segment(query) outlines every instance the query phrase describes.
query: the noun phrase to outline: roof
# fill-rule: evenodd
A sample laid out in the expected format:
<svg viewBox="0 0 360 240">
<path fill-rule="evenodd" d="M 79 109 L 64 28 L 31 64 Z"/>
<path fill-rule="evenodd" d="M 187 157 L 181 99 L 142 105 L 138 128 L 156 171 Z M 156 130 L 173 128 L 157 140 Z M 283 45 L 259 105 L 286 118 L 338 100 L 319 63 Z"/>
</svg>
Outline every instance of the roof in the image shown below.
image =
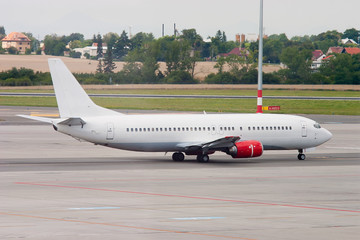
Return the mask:
<svg viewBox="0 0 360 240">
<path fill-rule="evenodd" d="M 11 33 L 7 35 L 7 36 L 2 39 L 2 41 L 15 42 L 31 42 L 31 41 L 27 36 L 22 33 L 18 32 L 11 32 Z"/>
<path fill-rule="evenodd" d="M 360 48 L 345 48 L 344 51 L 345 52 L 351 55 L 356 54 L 360 54 Z"/>
<path fill-rule="evenodd" d="M 329 54 L 329 52 L 334 53 L 342 53 L 343 49 L 343 47 L 330 47 L 328 51 Z"/>
<path fill-rule="evenodd" d="M 330 55 L 326 57 L 321 60 L 328 60 L 333 57 L 334 57 L 334 55 Z"/>
<path fill-rule="evenodd" d="M 352 43 L 353 44 L 357 44 L 353 39 L 345 38 L 347 39 L 343 39 L 340 41 L 344 44 Z"/>
<path fill-rule="evenodd" d="M 244 48 L 239 48 L 237 47 L 233 49 L 228 53 L 222 54 L 220 55 L 224 56 L 235 55 L 239 56 L 243 56 L 245 52 L 245 56 L 249 55 L 248 54 L 247 50 Z"/>
<path fill-rule="evenodd" d="M 324 55 L 322 51 L 323 50 L 316 50 L 312 52 L 313 58 L 314 59 L 318 59 L 323 55 Z"/>
</svg>

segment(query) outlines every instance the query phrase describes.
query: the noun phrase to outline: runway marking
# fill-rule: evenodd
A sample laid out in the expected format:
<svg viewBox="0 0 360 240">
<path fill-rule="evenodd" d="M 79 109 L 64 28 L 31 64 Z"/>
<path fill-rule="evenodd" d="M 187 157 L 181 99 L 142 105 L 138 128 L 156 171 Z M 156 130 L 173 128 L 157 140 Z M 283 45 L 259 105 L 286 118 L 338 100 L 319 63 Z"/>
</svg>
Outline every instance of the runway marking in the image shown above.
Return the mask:
<svg viewBox="0 0 360 240">
<path fill-rule="evenodd" d="M 88 187 L 76 186 L 71 186 L 59 185 L 47 184 L 27 182 L 15 182 L 15 184 L 19 184 L 39 186 L 52 187 L 62 188 L 75 189 L 90 190 L 97 191 L 114 192 L 131 194 L 135 194 L 153 196 L 169 197 L 180 198 L 192 199 L 205 200 L 213 201 L 230 202 L 236 203 L 251 204 L 269 206 L 289 207 L 294 208 L 310 209 L 319 210 L 334 211 L 345 212 L 356 213 L 360 213 L 360 210 L 353 210 L 343 209 L 331 208 L 321 207 L 307 206 L 290 204 L 274 203 L 263 202 L 251 201 L 238 200 L 230 199 L 226 199 L 207 197 L 194 196 L 180 195 L 170 194 L 154 193 L 144 192 L 132 191 L 112 189 L 92 188 Z"/>
<path fill-rule="evenodd" d="M 184 234 L 193 235 L 204 236 L 213 237 L 224 238 L 233 239 L 252 240 L 256 240 L 254 239 L 253 239 L 238 237 L 222 235 L 210 234 L 194 232 L 190 232 L 180 231 L 165 229 L 154 228 L 144 227 L 133 226 L 129 225 L 115 224 L 103 222 L 91 222 L 89 221 L 75 220 L 58 218 L 46 217 L 31 215 L 19 214 L 3 212 L 0 212 L 1 215 L 13 216 L 18 217 L 22 217 L 39 219 L 48 220 L 59 221 L 64 222 L 79 223 L 95 225 L 111 226 L 114 227 L 128 228 L 140 230 L 145 230 L 163 232 L 171 233 Z"/>
<path fill-rule="evenodd" d="M 66 181 L 40 181 L 36 183 L 73 183 L 94 182 L 123 182 L 152 181 L 156 182 L 157 181 L 161 182 L 162 181 L 185 181 L 198 180 L 196 181 L 203 180 L 207 181 L 210 180 L 230 180 L 253 179 L 274 179 L 297 178 L 326 178 L 349 177 L 359 177 L 360 175 L 360 174 L 351 174 L 347 175 L 319 175 L 297 176 L 265 176 L 257 177 L 259 176 L 253 177 L 219 177 L 197 178 L 155 178 L 145 179 L 147 178 L 141 179 L 117 179 L 101 180 L 95 179 L 97 180 L 88 180 Z"/>
</svg>

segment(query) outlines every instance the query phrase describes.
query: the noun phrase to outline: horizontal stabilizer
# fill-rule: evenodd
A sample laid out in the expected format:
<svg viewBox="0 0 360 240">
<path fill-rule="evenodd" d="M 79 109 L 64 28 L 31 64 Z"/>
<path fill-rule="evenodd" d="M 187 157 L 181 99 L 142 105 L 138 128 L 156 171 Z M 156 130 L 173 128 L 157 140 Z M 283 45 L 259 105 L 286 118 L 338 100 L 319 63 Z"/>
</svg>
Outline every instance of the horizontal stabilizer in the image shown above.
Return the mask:
<svg viewBox="0 0 360 240">
<path fill-rule="evenodd" d="M 60 122 L 57 123 L 61 125 L 75 126 L 80 125 L 82 126 L 86 124 L 86 122 L 80 118 L 69 118 Z"/>
<path fill-rule="evenodd" d="M 40 117 L 36 116 L 22 115 L 17 115 L 17 116 L 25 118 L 34 120 L 42 122 L 50 123 L 52 124 L 54 119 L 50 118 Z"/>
</svg>

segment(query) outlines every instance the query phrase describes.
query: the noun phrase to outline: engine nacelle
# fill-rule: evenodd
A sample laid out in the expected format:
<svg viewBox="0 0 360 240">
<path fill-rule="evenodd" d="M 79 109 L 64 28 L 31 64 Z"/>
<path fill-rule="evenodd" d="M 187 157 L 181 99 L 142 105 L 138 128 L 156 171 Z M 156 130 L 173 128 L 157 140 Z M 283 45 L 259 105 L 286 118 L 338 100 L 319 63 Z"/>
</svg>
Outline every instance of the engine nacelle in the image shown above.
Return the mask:
<svg viewBox="0 0 360 240">
<path fill-rule="evenodd" d="M 229 150 L 229 154 L 234 158 L 247 158 L 258 157 L 262 155 L 263 151 L 263 146 L 259 141 L 253 140 L 247 140 L 249 141 L 244 141 L 235 143 L 235 146 L 231 147 Z"/>
</svg>

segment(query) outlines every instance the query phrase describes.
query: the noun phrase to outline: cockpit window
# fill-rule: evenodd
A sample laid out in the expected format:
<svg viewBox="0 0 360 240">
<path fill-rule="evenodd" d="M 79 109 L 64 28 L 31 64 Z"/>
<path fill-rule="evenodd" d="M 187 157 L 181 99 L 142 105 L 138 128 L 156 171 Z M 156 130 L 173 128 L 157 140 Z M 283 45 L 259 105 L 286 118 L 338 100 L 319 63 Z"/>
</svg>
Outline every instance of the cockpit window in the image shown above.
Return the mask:
<svg viewBox="0 0 360 240">
<path fill-rule="evenodd" d="M 315 122 L 314 127 L 320 129 L 321 127 L 319 123 L 316 123 Z"/>
</svg>

